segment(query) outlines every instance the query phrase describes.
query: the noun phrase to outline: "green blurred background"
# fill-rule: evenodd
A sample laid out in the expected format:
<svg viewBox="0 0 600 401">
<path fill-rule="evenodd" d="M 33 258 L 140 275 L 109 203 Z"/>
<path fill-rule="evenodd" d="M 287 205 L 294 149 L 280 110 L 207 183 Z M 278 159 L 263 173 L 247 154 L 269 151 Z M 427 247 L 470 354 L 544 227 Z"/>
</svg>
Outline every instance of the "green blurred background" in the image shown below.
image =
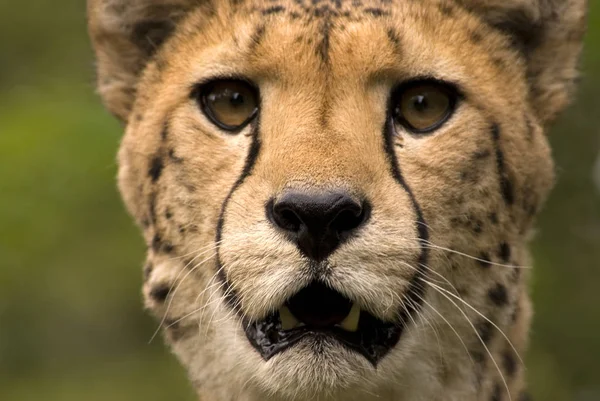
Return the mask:
<svg viewBox="0 0 600 401">
<path fill-rule="evenodd" d="M 115 188 L 115 156 L 122 128 L 102 107 L 93 87 L 93 60 L 86 33 L 83 0 L 31 0 L 18 2 L 0 1 L 0 401 L 48 400 L 129 400 L 194 400 L 193 393 L 185 378 L 185 374 L 158 339 L 148 344 L 156 324 L 142 312 L 140 292 L 144 247 L 140 235 L 125 212 Z M 540 220 L 539 231 L 534 245 L 536 265 L 533 292 L 536 311 L 531 348 L 528 354 L 528 374 L 534 399 L 541 401 L 600 401 L 600 0 L 591 0 L 590 28 L 583 60 L 583 79 L 578 99 L 550 133 L 558 166 L 559 183 Z"/>
</svg>

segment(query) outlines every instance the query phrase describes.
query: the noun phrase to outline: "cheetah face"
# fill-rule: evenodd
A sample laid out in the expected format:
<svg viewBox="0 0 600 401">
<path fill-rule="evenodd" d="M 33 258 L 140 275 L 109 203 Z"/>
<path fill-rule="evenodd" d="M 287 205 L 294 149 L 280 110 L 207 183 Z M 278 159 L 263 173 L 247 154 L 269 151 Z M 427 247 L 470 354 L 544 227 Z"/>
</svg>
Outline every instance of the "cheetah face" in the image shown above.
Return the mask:
<svg viewBox="0 0 600 401">
<path fill-rule="evenodd" d="M 367 399 L 373 395 L 405 394 L 400 399 L 444 399 L 444 388 L 457 388 L 458 400 L 504 389 L 516 395 L 523 383 L 515 378 L 515 353 L 522 349 L 529 317 L 525 292 L 526 242 L 533 219 L 553 183 L 553 167 L 543 127 L 565 102 L 566 87 L 547 89 L 539 54 L 545 47 L 543 34 L 534 43 L 532 23 L 542 18 L 536 5 L 520 0 L 510 4 L 469 2 L 313 1 L 223 1 L 190 5 L 185 1 L 129 6 L 118 0 L 94 0 L 90 7 L 92 37 L 96 42 L 103 96 L 112 110 L 128 122 L 119 154 L 119 187 L 128 208 L 144 232 L 149 251 L 143 291 L 147 307 L 156 314 L 173 349 L 187 369 L 200 394 L 212 394 L 215 399 L 247 399 L 268 399 Z M 128 77 L 136 76 L 134 97 L 126 87 Z M 134 23 L 114 26 L 114 18 L 134 19 Z M 527 19 L 526 27 L 515 22 L 515 14 Z M 145 62 L 124 56 L 133 52 Z M 571 17 L 581 23 L 582 10 Z M 495 362 L 503 354 L 505 367 Z"/>
</svg>

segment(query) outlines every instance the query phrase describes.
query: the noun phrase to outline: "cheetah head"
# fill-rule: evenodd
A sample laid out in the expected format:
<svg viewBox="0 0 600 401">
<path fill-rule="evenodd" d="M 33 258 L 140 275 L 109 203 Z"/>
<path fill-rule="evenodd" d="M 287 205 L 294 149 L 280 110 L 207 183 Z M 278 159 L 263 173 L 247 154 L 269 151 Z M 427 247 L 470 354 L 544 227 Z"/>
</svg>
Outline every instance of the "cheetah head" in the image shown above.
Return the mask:
<svg viewBox="0 0 600 401">
<path fill-rule="evenodd" d="M 143 295 L 148 309 L 157 316 L 168 343 L 186 368 L 200 396 L 208 400 L 485 400 L 516 399 L 524 387 L 519 355 L 524 351 L 530 315 L 526 284 L 529 261 L 526 247 L 533 220 L 553 184 L 553 163 L 544 130 L 567 103 L 572 90 L 585 22 L 584 0 L 271 1 L 215 0 L 89 0 L 89 27 L 98 62 L 98 87 L 108 109 L 126 124 L 119 155 L 119 188 L 127 207 L 142 230 L 148 246 Z"/>
</svg>

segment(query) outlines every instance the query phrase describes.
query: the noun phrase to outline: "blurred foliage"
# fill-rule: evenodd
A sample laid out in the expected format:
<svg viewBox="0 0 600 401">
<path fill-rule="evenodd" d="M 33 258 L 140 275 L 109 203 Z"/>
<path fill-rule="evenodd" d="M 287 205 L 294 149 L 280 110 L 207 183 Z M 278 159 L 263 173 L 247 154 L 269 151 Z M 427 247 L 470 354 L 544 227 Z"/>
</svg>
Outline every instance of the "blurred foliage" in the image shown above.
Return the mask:
<svg viewBox="0 0 600 401">
<path fill-rule="evenodd" d="M 23 3 L 0 1 L 0 400 L 20 401 L 31 400 L 194 400 L 184 373 L 159 340 L 148 343 L 156 324 L 142 312 L 139 292 L 144 248 L 139 235 L 123 208 L 113 182 L 116 172 L 115 155 L 122 128 L 103 110 L 93 88 L 93 59 L 85 33 L 84 0 L 29 0 Z M 535 399 L 550 401 L 600 401 L 600 190 L 593 187 L 592 169 L 600 148 L 600 0 L 591 0 L 592 12 L 583 65 L 583 81 L 577 101 L 550 134 L 558 167 L 559 183 L 544 211 L 534 245 L 536 265 L 533 290 L 536 313 L 529 356 L 529 378 Z"/>
</svg>

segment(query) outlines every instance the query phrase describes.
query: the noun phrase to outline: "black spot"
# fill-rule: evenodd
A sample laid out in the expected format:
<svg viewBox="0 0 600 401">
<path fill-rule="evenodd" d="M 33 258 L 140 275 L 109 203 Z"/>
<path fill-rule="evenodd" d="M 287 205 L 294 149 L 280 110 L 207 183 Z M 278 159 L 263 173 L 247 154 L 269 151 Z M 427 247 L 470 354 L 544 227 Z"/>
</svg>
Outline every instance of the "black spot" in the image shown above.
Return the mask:
<svg viewBox="0 0 600 401">
<path fill-rule="evenodd" d="M 182 225 L 179 225 L 178 228 L 178 230 L 180 234 L 184 234 L 186 232 L 186 228 Z"/>
<path fill-rule="evenodd" d="M 249 50 L 252 54 L 256 49 L 260 44 L 265 34 L 265 26 L 260 24 L 254 32 L 251 37 L 251 41 L 250 43 Z"/>
<path fill-rule="evenodd" d="M 476 219 L 473 223 L 473 232 L 476 234 L 481 234 L 483 229 L 483 227 L 482 229 L 483 224 L 480 220 Z"/>
<path fill-rule="evenodd" d="M 394 29 L 390 28 L 386 31 L 388 38 L 389 39 L 397 53 L 401 48 L 401 42 L 400 38 L 398 34 Z"/>
<path fill-rule="evenodd" d="M 450 4 L 446 3 L 440 3 L 438 6 L 441 14 L 447 17 L 452 17 L 454 14 L 454 10 L 452 6 Z"/>
<path fill-rule="evenodd" d="M 489 254 L 484 252 L 485 253 L 481 253 L 478 258 L 478 263 L 479 263 L 481 267 L 486 268 L 486 269 L 491 267 L 491 260 Z"/>
<path fill-rule="evenodd" d="M 268 15 L 273 14 L 280 13 L 285 11 L 285 7 L 281 6 L 273 6 L 263 10 L 262 13 L 264 15 Z"/>
<path fill-rule="evenodd" d="M 470 38 L 472 42 L 476 44 L 480 43 L 483 39 L 483 38 L 482 34 L 476 31 L 472 31 L 471 33 L 470 31 Z"/>
<path fill-rule="evenodd" d="M 376 17 L 387 16 L 385 15 L 390 15 L 390 13 L 382 9 L 378 8 L 366 8 L 365 7 L 364 12 L 372 15 Z"/>
<path fill-rule="evenodd" d="M 501 259 L 504 263 L 506 263 L 510 260 L 511 254 L 511 247 L 506 242 L 502 242 L 499 247 L 498 254 Z"/>
<path fill-rule="evenodd" d="M 149 294 L 151 298 L 157 302 L 161 302 L 161 303 L 165 301 L 170 292 L 170 286 L 165 284 L 161 284 L 151 289 L 150 293 Z"/>
<path fill-rule="evenodd" d="M 512 205 L 514 202 L 513 186 L 508 177 L 505 164 L 504 155 L 500 147 L 500 129 L 498 125 L 494 124 L 492 128 L 492 137 L 494 141 L 496 149 L 496 156 L 497 168 L 500 181 L 501 190 L 503 198 L 507 204 Z"/>
<path fill-rule="evenodd" d="M 168 154 L 170 160 L 177 164 L 179 164 L 183 163 L 184 159 L 176 155 L 174 149 L 169 149 Z"/>
<path fill-rule="evenodd" d="M 502 387 L 499 385 L 501 384 L 496 383 L 493 388 L 491 396 L 490 401 L 501 401 L 502 399 Z"/>
<path fill-rule="evenodd" d="M 131 42 L 141 49 L 147 56 L 153 55 L 156 51 L 174 30 L 174 26 L 173 22 L 166 20 L 157 20 L 143 21 L 135 25 L 132 30 L 130 38 Z"/>
<path fill-rule="evenodd" d="M 490 221 L 495 225 L 496 224 L 498 224 L 499 220 L 498 221 L 498 216 L 496 212 L 491 212 L 489 216 Z"/>
<path fill-rule="evenodd" d="M 512 349 L 508 350 L 505 350 L 502 355 L 502 357 L 504 369 L 508 376 L 513 377 L 514 377 L 515 374 L 517 369 L 517 363 L 515 357 L 514 357 Z"/>
<path fill-rule="evenodd" d="M 473 158 L 477 160 L 485 159 L 489 157 L 491 154 L 491 153 L 488 149 L 485 149 L 477 151 L 473 154 Z"/>
<path fill-rule="evenodd" d="M 148 173 L 152 180 L 152 182 L 156 182 L 160 177 L 164 166 L 162 159 L 158 156 L 156 156 L 152 158 L 148 172 Z"/>
<path fill-rule="evenodd" d="M 174 245 L 170 242 L 167 241 L 163 242 L 161 250 L 166 253 L 172 253 L 174 249 Z"/>
<path fill-rule="evenodd" d="M 165 127 L 161 132 L 161 139 L 162 141 L 166 141 L 168 137 L 168 129 Z"/>
<path fill-rule="evenodd" d="M 154 268 L 152 263 L 151 262 L 147 262 L 143 270 L 143 275 L 144 281 L 147 281 L 151 274 Z"/>
<path fill-rule="evenodd" d="M 492 338 L 492 334 L 493 326 L 490 321 L 486 320 L 482 320 L 476 327 L 477 333 L 479 336 L 482 342 L 487 345 L 491 339 Z"/>
<path fill-rule="evenodd" d="M 496 56 L 493 56 L 491 59 L 492 62 L 497 68 L 502 70 L 506 68 L 506 64 L 504 59 L 500 57 Z"/>
<path fill-rule="evenodd" d="M 508 302 L 508 296 L 506 287 L 502 283 L 498 283 L 488 291 L 488 297 L 496 306 L 500 307 L 505 306 Z"/>
<path fill-rule="evenodd" d="M 153 225 L 155 225 L 157 220 L 156 215 L 156 198 L 157 196 L 156 192 L 152 192 L 149 197 L 149 210 L 150 220 Z"/>
<path fill-rule="evenodd" d="M 173 216 L 172 212 L 167 208 L 165 212 L 165 218 L 168 220 L 170 220 Z"/>
<path fill-rule="evenodd" d="M 161 248 L 162 244 L 162 240 L 160 235 L 157 232 L 153 237 L 151 245 L 152 249 L 156 252 L 159 252 Z"/>
</svg>

